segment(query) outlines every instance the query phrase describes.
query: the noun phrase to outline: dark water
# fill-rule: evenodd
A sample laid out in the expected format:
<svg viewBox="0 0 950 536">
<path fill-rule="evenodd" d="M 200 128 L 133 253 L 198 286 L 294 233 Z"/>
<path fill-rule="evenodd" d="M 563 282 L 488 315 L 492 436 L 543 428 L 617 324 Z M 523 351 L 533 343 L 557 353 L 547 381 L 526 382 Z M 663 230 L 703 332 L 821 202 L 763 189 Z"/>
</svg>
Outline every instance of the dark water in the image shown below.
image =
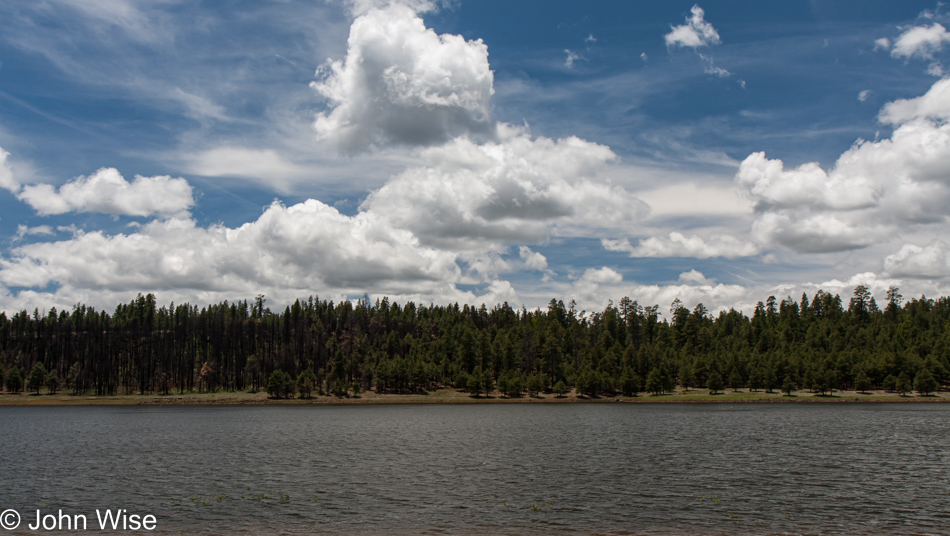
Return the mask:
<svg viewBox="0 0 950 536">
<path fill-rule="evenodd" d="M 35 522 L 35 511 L 88 515 L 90 532 L 99 532 L 94 510 L 110 508 L 157 516 L 161 534 L 431 534 L 950 534 L 950 404 L 736 405 L 519 405 L 318 407 L 194 407 L 0 408 L 0 508 L 20 510 L 24 524 Z"/>
</svg>

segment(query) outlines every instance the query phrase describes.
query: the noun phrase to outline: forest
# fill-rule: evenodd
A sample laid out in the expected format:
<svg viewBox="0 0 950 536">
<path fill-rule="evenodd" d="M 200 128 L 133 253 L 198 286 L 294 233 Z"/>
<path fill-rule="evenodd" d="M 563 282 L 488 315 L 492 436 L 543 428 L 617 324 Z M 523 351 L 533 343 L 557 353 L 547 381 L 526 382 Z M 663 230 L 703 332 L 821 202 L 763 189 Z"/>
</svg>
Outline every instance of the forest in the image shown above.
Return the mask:
<svg viewBox="0 0 950 536">
<path fill-rule="evenodd" d="M 372 303 L 368 298 L 335 303 L 310 296 L 274 313 L 266 305 L 266 297 L 202 307 L 187 304 L 159 306 L 154 295 L 141 295 L 110 313 L 79 304 L 70 311 L 0 313 L 0 382 L 8 392 L 41 391 L 99 395 L 264 390 L 275 397 L 347 396 L 371 389 L 388 393 L 418 393 L 448 386 L 468 391 L 474 396 L 491 393 L 506 397 L 530 396 L 542 392 L 562 394 L 573 389 L 582 396 L 662 394 L 677 388 L 707 388 L 714 392 L 729 388 L 775 391 L 808 390 L 825 395 L 839 389 L 935 392 L 950 383 L 950 297 L 903 299 L 896 287 L 889 289 L 882 309 L 865 286 L 857 286 L 845 307 L 842 297 L 821 291 L 795 299 L 770 297 L 756 305 L 751 317 L 732 309 L 712 315 L 701 303 L 691 310 L 674 300 L 667 315 L 660 315 L 659 305 L 643 306 L 626 297 L 598 312 L 577 311 L 574 304 L 552 299 L 546 309 L 513 309 L 507 303 L 495 306 L 394 304 L 385 298 Z"/>
</svg>

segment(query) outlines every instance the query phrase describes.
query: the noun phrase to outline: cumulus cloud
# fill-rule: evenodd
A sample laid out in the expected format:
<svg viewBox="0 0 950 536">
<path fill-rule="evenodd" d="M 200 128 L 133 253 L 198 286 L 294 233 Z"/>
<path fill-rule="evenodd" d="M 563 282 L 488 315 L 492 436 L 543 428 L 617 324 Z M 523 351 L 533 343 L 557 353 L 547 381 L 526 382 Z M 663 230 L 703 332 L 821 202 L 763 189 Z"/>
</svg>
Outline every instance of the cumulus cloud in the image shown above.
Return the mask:
<svg viewBox="0 0 950 536">
<path fill-rule="evenodd" d="M 686 17 L 686 25 L 671 26 L 671 31 L 664 36 L 667 47 L 682 47 L 697 48 L 721 44 L 720 37 L 717 31 L 704 17 L 704 11 L 699 5 L 695 5 L 691 8 L 690 15 Z"/>
<path fill-rule="evenodd" d="M 759 253 L 760 249 L 753 243 L 740 240 L 734 237 L 722 235 L 714 235 L 706 239 L 694 234 L 687 236 L 679 232 L 672 232 L 666 237 L 651 237 L 640 240 L 636 247 L 632 246 L 628 239 L 617 240 L 605 239 L 601 241 L 604 248 L 610 251 L 616 251 L 628 253 L 632 257 L 651 257 L 655 258 L 670 257 L 689 257 L 701 259 L 716 257 L 734 258 L 751 256 Z"/>
<path fill-rule="evenodd" d="M 532 251 L 528 246 L 520 246 L 519 251 L 519 255 L 527 268 L 540 271 L 545 271 L 548 267 L 547 260 L 545 256 L 537 252 Z"/>
<path fill-rule="evenodd" d="M 459 273 L 454 254 L 419 246 L 410 233 L 394 229 L 369 213 L 350 217 L 318 201 L 310 200 L 288 207 L 274 203 L 255 221 L 233 228 L 217 225 L 202 229 L 191 219 L 174 218 L 147 223 L 136 232 L 110 236 L 100 232 L 80 233 L 67 240 L 23 245 L 12 250 L 12 258 L 0 260 L 0 281 L 9 286 L 42 287 L 54 282 L 72 287 L 122 291 L 189 289 L 251 295 L 257 288 L 280 288 L 308 292 L 329 288 L 354 292 L 370 289 L 397 294 L 429 287 L 430 291 L 456 280 Z"/>
<path fill-rule="evenodd" d="M 27 203 L 41 215 L 63 214 L 69 212 L 96 212 L 109 214 L 139 216 L 172 215 L 187 211 L 193 204 L 192 188 L 185 179 L 166 176 L 147 177 L 137 176 L 132 183 L 127 182 L 115 168 L 103 168 L 89 176 L 81 176 L 61 186 L 58 191 L 50 184 L 25 185 L 18 195 L 19 199 Z"/>
<path fill-rule="evenodd" d="M 333 143 L 341 152 L 350 154 L 393 146 L 429 146 L 443 143 L 457 136 L 467 135 L 483 139 L 492 139 L 496 128 L 490 118 L 489 100 L 493 92 L 493 74 L 489 67 L 487 46 L 480 40 L 468 41 L 459 35 L 439 34 L 428 28 L 412 8 L 396 3 L 381 8 L 369 9 L 355 20 L 351 27 L 346 58 L 338 61 L 329 60 L 318 73 L 322 77 L 310 86 L 330 102 L 331 110 L 317 114 L 314 126 L 319 137 Z"/>
<path fill-rule="evenodd" d="M 574 235 L 603 227 L 631 226 L 648 208 L 627 190 L 611 185 L 600 176 L 616 157 L 609 148 L 573 137 L 557 140 L 531 137 L 521 132 L 503 129 L 501 142 L 478 144 L 466 139 L 457 139 L 442 147 L 427 150 L 423 156 L 428 165 L 408 169 L 368 196 L 360 208 L 385 218 L 396 227 L 410 230 L 425 244 L 448 248 L 502 250 L 507 242 L 536 242 L 557 232 L 558 226 L 569 227 Z"/>
<path fill-rule="evenodd" d="M 936 239 L 925 247 L 921 247 L 913 244 L 906 244 L 897 252 L 885 258 L 884 265 L 886 273 L 893 277 L 924 278 L 942 279 L 950 276 L 950 246 L 942 240 Z"/>
<path fill-rule="evenodd" d="M 940 23 L 935 23 L 930 26 L 918 26 L 907 29 L 901 34 L 893 44 L 891 51 L 891 57 L 908 59 L 914 57 L 925 59 L 932 59 L 934 54 L 942 50 L 944 43 L 950 41 L 950 34 Z M 877 45 L 886 49 L 888 44 L 887 39 L 875 41 Z"/>
<path fill-rule="evenodd" d="M 770 160 L 762 153 L 754 153 L 743 161 L 736 176 L 737 185 L 755 202 L 756 210 L 753 237 L 762 245 L 778 245 L 800 252 L 820 253 L 860 248 L 894 236 L 898 231 L 919 225 L 946 222 L 950 214 L 950 135 L 950 82 L 941 79 L 922 97 L 895 101 L 885 106 L 880 113 L 880 121 L 896 125 L 891 137 L 872 142 L 860 140 L 841 156 L 828 172 L 816 163 L 808 163 L 793 169 L 785 169 L 782 160 Z"/>
<path fill-rule="evenodd" d="M 715 282 L 709 279 L 708 279 L 700 272 L 694 269 L 690 270 L 691 271 L 681 273 L 678 278 L 679 282 L 683 284 L 704 285 L 708 285 Z"/>
<path fill-rule="evenodd" d="M 933 84 L 929 90 L 923 95 L 915 98 L 896 100 L 885 105 L 879 114 L 879 120 L 883 123 L 894 125 L 898 125 L 915 120 L 922 119 L 938 122 L 944 122 L 950 119 L 950 79 L 942 79 Z"/>
</svg>

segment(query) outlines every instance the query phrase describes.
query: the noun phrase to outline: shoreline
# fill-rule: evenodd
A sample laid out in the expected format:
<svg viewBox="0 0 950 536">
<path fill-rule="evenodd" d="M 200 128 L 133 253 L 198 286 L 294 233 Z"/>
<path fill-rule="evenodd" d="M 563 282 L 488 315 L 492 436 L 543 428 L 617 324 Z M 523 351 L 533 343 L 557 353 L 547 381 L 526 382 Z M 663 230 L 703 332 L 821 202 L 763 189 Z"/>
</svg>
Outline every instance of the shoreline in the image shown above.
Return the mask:
<svg viewBox="0 0 950 536">
<path fill-rule="evenodd" d="M 840 392 L 826 397 L 804 391 L 789 397 L 777 392 L 768 394 L 763 391 L 751 392 L 747 389 L 710 395 L 706 390 L 678 391 L 674 393 L 655 396 L 644 394 L 635 397 L 617 396 L 592 398 L 576 396 L 573 392 L 562 397 L 547 394 L 531 397 L 506 398 L 499 395 L 488 397 L 472 397 L 468 393 L 451 389 L 440 389 L 424 394 L 380 394 L 373 391 L 364 392 L 358 397 L 317 396 L 310 398 L 273 399 L 263 392 L 252 393 L 247 391 L 170 394 L 166 395 L 146 394 L 99 396 L 95 395 L 0 393 L 0 407 L 79 406 L 123 406 L 138 405 L 161 406 L 215 405 L 226 406 L 251 405 L 259 406 L 270 405 L 302 406 L 331 405 L 465 404 L 553 404 L 576 403 L 590 404 L 609 403 L 629 403 L 650 404 L 663 403 L 700 404 L 773 403 L 941 403 L 950 402 L 950 392 L 940 392 L 926 397 L 914 394 L 906 396 L 880 391 L 870 391 L 865 394 L 849 391 Z"/>
</svg>

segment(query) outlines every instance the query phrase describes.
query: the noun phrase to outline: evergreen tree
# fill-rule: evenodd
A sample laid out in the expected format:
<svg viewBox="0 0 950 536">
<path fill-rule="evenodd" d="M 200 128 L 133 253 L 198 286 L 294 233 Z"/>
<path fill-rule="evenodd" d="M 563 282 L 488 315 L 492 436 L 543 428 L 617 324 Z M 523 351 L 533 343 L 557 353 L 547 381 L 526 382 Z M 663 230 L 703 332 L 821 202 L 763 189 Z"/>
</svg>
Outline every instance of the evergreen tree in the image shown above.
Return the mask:
<svg viewBox="0 0 950 536">
<path fill-rule="evenodd" d="M 624 396 L 636 396 L 641 389 L 641 384 L 640 377 L 629 367 L 625 367 L 621 376 L 621 391 Z"/>
<path fill-rule="evenodd" d="M 938 389 L 938 384 L 930 370 L 925 367 L 916 374 L 914 381 L 914 389 L 921 395 L 926 396 Z"/>
<path fill-rule="evenodd" d="M 764 382 L 762 373 L 760 367 L 754 367 L 749 375 L 749 385 L 750 391 L 755 392 L 759 389 L 763 387 Z"/>
<path fill-rule="evenodd" d="M 650 372 L 647 377 L 645 388 L 645 390 L 653 396 L 657 396 L 663 393 L 664 389 L 663 383 L 662 372 L 655 366 Z"/>
<path fill-rule="evenodd" d="M 708 375 L 707 380 L 707 387 L 712 395 L 717 394 L 724 389 L 724 387 L 721 375 L 718 372 L 714 371 Z"/>
<path fill-rule="evenodd" d="M 563 397 L 567 392 L 567 388 L 564 382 L 559 379 L 555 385 L 554 384 L 553 390 L 554 394 L 559 398 Z"/>
<path fill-rule="evenodd" d="M 8 391 L 15 394 L 20 392 L 23 387 L 22 375 L 18 367 L 15 366 L 7 372 L 6 379 L 6 387 Z"/>
<path fill-rule="evenodd" d="M 298 375 L 297 382 L 297 386 L 301 397 L 310 399 L 317 383 L 317 378 L 311 366 L 307 366 L 309 367 L 303 371 Z"/>
<path fill-rule="evenodd" d="M 269 395 L 276 398 L 281 398 L 284 394 L 285 390 L 284 381 L 284 372 L 278 369 L 272 372 L 268 379 L 266 390 Z"/>
<path fill-rule="evenodd" d="M 895 389 L 900 396 L 904 396 L 912 390 L 911 383 L 906 373 L 907 372 L 902 371 L 898 377 L 896 382 Z"/>
<path fill-rule="evenodd" d="M 737 393 L 742 384 L 742 380 L 741 376 L 736 368 L 733 368 L 729 376 L 729 386 Z"/>
<path fill-rule="evenodd" d="M 44 382 L 47 388 L 50 395 L 55 395 L 58 390 L 60 385 L 60 381 L 58 376 L 55 371 L 50 371 L 46 376 Z"/>
<path fill-rule="evenodd" d="M 679 380 L 685 391 L 689 392 L 690 387 L 694 386 L 696 382 L 696 378 L 692 368 L 688 363 L 684 362 L 679 370 Z"/>
<path fill-rule="evenodd" d="M 790 376 L 786 375 L 782 387 L 782 392 L 784 392 L 786 396 L 792 396 L 792 393 L 796 391 L 796 386 L 794 382 Z"/>
<path fill-rule="evenodd" d="M 480 368 L 476 368 L 468 377 L 467 382 L 467 390 L 475 397 L 479 397 L 483 389 L 483 385 Z"/>
<path fill-rule="evenodd" d="M 854 384 L 855 390 L 861 393 L 865 393 L 870 386 L 870 381 L 865 371 L 864 370 L 860 370 L 855 379 Z"/>
<path fill-rule="evenodd" d="M 506 397 L 510 397 L 511 383 L 509 379 L 509 375 L 507 373 L 501 375 L 498 380 L 497 388 L 502 395 Z"/>
<path fill-rule="evenodd" d="M 892 392 L 896 390 L 897 386 L 897 378 L 890 374 L 884 378 L 882 384 L 882 388 L 887 392 Z"/>
<path fill-rule="evenodd" d="M 486 394 L 486 396 L 490 396 L 495 389 L 493 377 L 490 370 L 487 369 L 483 371 L 481 379 L 482 384 L 482 388 Z"/>
<path fill-rule="evenodd" d="M 45 383 L 47 372 L 42 362 L 37 362 L 34 366 L 27 380 L 27 389 L 31 391 L 35 391 L 35 394 L 40 394 L 40 390 Z"/>
</svg>

